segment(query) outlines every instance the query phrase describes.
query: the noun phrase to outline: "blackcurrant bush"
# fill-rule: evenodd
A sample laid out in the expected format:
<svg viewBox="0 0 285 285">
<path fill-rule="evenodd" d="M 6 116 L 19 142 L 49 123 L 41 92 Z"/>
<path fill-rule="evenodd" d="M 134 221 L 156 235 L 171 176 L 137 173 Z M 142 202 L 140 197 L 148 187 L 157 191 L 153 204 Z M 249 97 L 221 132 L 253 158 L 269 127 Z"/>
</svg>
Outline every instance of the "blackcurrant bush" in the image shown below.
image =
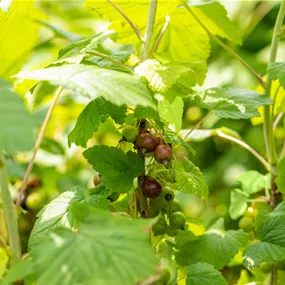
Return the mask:
<svg viewBox="0 0 285 285">
<path fill-rule="evenodd" d="M 144 196 L 150 198 L 154 198 L 159 196 L 162 191 L 162 187 L 160 183 L 156 180 L 151 178 L 146 178 L 143 182 L 142 187 L 142 191 Z"/>
<path fill-rule="evenodd" d="M 154 157 L 156 161 L 160 163 L 167 164 L 168 161 L 171 160 L 173 155 L 171 147 L 168 145 L 159 145 L 155 148 L 154 153 Z"/>
<path fill-rule="evenodd" d="M 125 139 L 127 142 L 131 142 L 131 143 L 135 142 L 138 135 L 138 129 L 136 127 L 129 125 L 127 126 L 122 130 L 122 134 Z"/>
<path fill-rule="evenodd" d="M 141 152 L 151 152 L 155 149 L 156 145 L 156 142 L 155 137 L 154 137 L 149 133 L 143 133 L 138 136 L 136 143 L 137 148 L 139 148 L 143 151 Z"/>
<path fill-rule="evenodd" d="M 101 184 L 101 176 L 98 172 L 94 177 L 93 179 L 93 183 L 95 187 Z"/>
<path fill-rule="evenodd" d="M 244 217 L 239 220 L 239 228 L 245 231 L 245 232 L 249 232 L 253 230 L 254 226 L 253 223 L 253 219 L 249 217 Z"/>
<path fill-rule="evenodd" d="M 118 200 L 120 196 L 120 193 L 116 192 L 115 192 L 111 193 L 111 194 L 107 196 L 107 198 L 110 202 L 114 202 Z"/>
<path fill-rule="evenodd" d="M 155 236 L 156 235 L 161 235 L 165 234 L 167 229 L 167 225 L 164 219 L 160 219 L 152 226 L 152 230 Z"/>
<path fill-rule="evenodd" d="M 172 213 L 169 217 L 170 226 L 175 228 L 178 229 L 184 229 L 184 227 L 186 223 L 186 219 L 185 215 L 181 212 L 176 212 Z"/>
</svg>

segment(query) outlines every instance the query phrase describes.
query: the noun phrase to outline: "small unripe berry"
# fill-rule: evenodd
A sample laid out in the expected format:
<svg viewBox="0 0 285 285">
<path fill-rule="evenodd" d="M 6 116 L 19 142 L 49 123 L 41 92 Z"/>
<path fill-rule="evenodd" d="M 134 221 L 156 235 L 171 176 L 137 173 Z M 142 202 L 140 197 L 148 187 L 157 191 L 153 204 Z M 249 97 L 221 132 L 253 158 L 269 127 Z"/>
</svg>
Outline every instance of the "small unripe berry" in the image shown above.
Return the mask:
<svg viewBox="0 0 285 285">
<path fill-rule="evenodd" d="M 131 143 L 135 142 L 138 135 L 138 129 L 136 127 L 129 125 L 127 126 L 122 130 L 122 134 L 126 141 L 129 142 L 133 142 Z"/>
<path fill-rule="evenodd" d="M 185 215 L 181 212 L 176 212 L 172 213 L 169 217 L 170 226 L 171 226 L 178 229 L 184 229 L 184 227 L 186 223 L 186 219 Z"/>
<path fill-rule="evenodd" d="M 173 155 L 171 147 L 168 145 L 160 145 L 156 147 L 154 151 L 154 157 L 156 161 L 160 163 L 167 164 L 168 161 L 171 160 Z"/>
<path fill-rule="evenodd" d="M 253 223 L 253 219 L 249 217 L 244 217 L 240 219 L 239 224 L 240 229 L 244 230 L 245 232 L 249 232 L 253 230 L 254 227 Z"/>
<path fill-rule="evenodd" d="M 156 139 L 149 133 L 143 133 L 139 135 L 136 142 L 136 146 L 142 150 L 144 152 L 151 152 L 155 149 L 156 145 Z"/>
<path fill-rule="evenodd" d="M 165 221 L 166 220 L 160 219 L 152 226 L 152 230 L 155 236 L 156 235 L 161 235 L 165 234 L 167 229 L 167 225 Z"/>
<path fill-rule="evenodd" d="M 143 195 L 149 198 L 154 198 L 159 196 L 162 191 L 162 187 L 158 181 L 154 179 L 148 178 L 147 178 L 143 181 L 142 188 Z"/>
</svg>

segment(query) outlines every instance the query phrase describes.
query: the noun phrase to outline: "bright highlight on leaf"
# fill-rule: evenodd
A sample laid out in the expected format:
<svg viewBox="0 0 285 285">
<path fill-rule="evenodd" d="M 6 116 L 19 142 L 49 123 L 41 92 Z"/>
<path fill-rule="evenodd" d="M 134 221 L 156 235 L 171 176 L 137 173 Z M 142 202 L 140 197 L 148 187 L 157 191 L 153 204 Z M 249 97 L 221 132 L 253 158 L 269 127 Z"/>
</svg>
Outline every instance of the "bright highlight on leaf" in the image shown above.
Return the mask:
<svg viewBox="0 0 285 285">
<path fill-rule="evenodd" d="M 275 63 L 270 63 L 268 69 L 269 78 L 272 80 L 279 80 L 280 85 L 284 87 L 285 87 L 285 62 L 273 62 Z"/>
</svg>

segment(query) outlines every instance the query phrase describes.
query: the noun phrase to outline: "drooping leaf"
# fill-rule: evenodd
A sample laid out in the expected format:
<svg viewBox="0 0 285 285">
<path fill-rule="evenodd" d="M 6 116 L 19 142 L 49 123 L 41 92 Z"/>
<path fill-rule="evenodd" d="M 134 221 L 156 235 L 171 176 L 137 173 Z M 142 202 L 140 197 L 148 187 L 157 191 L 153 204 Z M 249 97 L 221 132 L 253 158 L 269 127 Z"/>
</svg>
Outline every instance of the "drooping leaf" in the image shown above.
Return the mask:
<svg viewBox="0 0 285 285">
<path fill-rule="evenodd" d="M 176 99 L 170 104 L 166 98 L 164 98 L 158 102 L 158 109 L 159 115 L 163 120 L 167 122 L 173 127 L 176 132 L 179 132 L 181 128 L 182 124 L 182 120 L 183 110 L 184 104 L 182 98 L 178 97 L 176 97 Z"/>
<path fill-rule="evenodd" d="M 138 119 L 142 119 L 144 118 L 148 119 L 159 120 L 159 115 L 157 111 L 151 108 L 147 107 L 137 106 L 134 111 L 134 117 Z"/>
<path fill-rule="evenodd" d="M 34 145 L 34 141 L 33 130 L 35 126 L 32 117 L 26 109 L 23 101 L 17 94 L 13 92 L 11 87 L 9 83 L 3 79 L 0 78 L 0 149 L 4 149 L 8 152 L 13 153 L 19 151 L 26 151 L 31 149 Z"/>
<path fill-rule="evenodd" d="M 284 87 L 285 87 L 285 62 L 273 62 L 275 63 L 270 63 L 268 67 L 268 74 L 270 79 L 273 80 L 279 80 L 280 85 Z"/>
<path fill-rule="evenodd" d="M 278 189 L 281 193 L 285 193 L 285 158 L 284 158 L 278 163 L 277 168 L 277 173 L 276 182 Z"/>
<path fill-rule="evenodd" d="M 244 172 L 238 175 L 237 179 L 236 179 L 241 185 L 242 190 L 249 194 L 253 194 L 258 192 L 266 188 L 270 188 L 270 181 L 269 177 L 258 172 L 259 171 L 249 170 L 251 171 Z"/>
<path fill-rule="evenodd" d="M 243 261 L 244 265 L 248 268 L 253 268 L 259 265 L 263 262 L 285 261 L 285 216 L 284 207 L 282 211 L 280 208 L 274 210 L 271 214 L 264 216 L 256 228 L 256 229 L 260 242 L 253 244 L 246 248 L 243 254 Z"/>
<path fill-rule="evenodd" d="M 92 208 L 76 204 L 71 204 L 72 215 L 76 218 L 78 231 L 73 231 L 69 229 L 61 228 L 54 229 L 51 233 L 42 237 L 32 248 L 32 256 L 38 276 L 38 284 L 58 285 L 89 284 L 116 285 L 132 285 L 144 280 L 149 276 L 155 273 L 157 263 L 157 259 L 154 251 L 148 242 L 146 229 L 149 223 L 148 221 L 138 220 L 134 220 L 114 216 L 109 213 L 105 212 L 96 211 Z M 143 251 L 144 253 L 144 258 L 138 258 Z"/>
<path fill-rule="evenodd" d="M 37 215 L 37 220 L 30 235 L 29 242 L 29 248 L 31 248 L 36 241 L 43 235 L 44 236 L 53 229 L 60 227 L 72 228 L 72 216 L 69 211 L 69 207 L 71 202 L 76 201 L 81 203 L 90 204 L 100 209 L 108 209 L 108 203 L 106 197 L 102 195 L 97 195 L 96 200 L 94 200 L 94 197 L 85 195 L 82 189 L 78 187 L 75 187 L 70 190 L 63 193 L 60 196 L 53 200 L 40 211 Z"/>
<path fill-rule="evenodd" d="M 179 264 L 183 266 L 187 266 L 199 262 L 205 262 L 213 265 L 217 269 L 221 269 L 230 262 L 233 257 L 237 254 L 239 249 L 243 248 L 247 242 L 247 236 L 242 230 L 234 231 L 231 230 L 224 233 L 225 234 L 212 233 L 210 232 L 198 237 L 196 240 L 187 242 L 177 248 L 178 252 L 175 254 L 176 260 Z"/>
<path fill-rule="evenodd" d="M 206 199 L 208 195 L 208 187 L 204 177 L 199 168 L 192 163 L 192 162 L 187 159 L 182 160 L 184 161 L 173 161 L 176 173 L 176 178 L 175 189 L 182 192 L 187 193 L 193 194 L 197 196 L 202 199 Z"/>
<path fill-rule="evenodd" d="M 98 97 L 102 97 L 116 105 L 136 105 L 149 106 L 155 109 L 156 107 L 153 101 L 151 93 L 143 81 L 136 76 L 112 70 L 103 69 L 92 65 L 72 64 L 67 64 L 65 65 L 46 68 L 30 72 L 20 72 L 16 77 L 23 79 L 28 79 L 49 81 L 53 85 L 59 85 L 81 94 L 89 98 L 94 99 Z"/>
<path fill-rule="evenodd" d="M 98 129 L 100 123 L 102 123 L 110 116 L 118 123 L 122 124 L 126 115 L 126 106 L 119 107 L 107 101 L 103 97 L 98 97 L 90 102 L 84 109 L 79 116 L 75 126 L 71 132 L 68 137 L 68 141 L 69 147 L 73 142 L 79 146 L 85 147 L 88 141 Z"/>
<path fill-rule="evenodd" d="M 209 109 L 216 115 L 223 118 L 240 119 L 246 119 L 259 116 L 258 107 L 271 104 L 272 102 L 271 98 L 262 95 L 256 92 L 250 90 L 246 90 L 235 88 L 211 88 L 202 93 L 195 97 L 195 100 L 200 107 Z"/>
<path fill-rule="evenodd" d="M 226 285 L 228 284 L 222 275 L 218 270 L 214 269 L 212 265 L 205 263 L 198 262 L 198 263 L 189 266 L 187 269 L 186 285 Z"/>
<path fill-rule="evenodd" d="M 112 191 L 124 193 L 128 191 L 132 188 L 133 184 L 133 180 L 141 174 L 144 170 L 144 164 L 142 160 L 139 155 L 131 151 L 126 153 L 122 150 L 114 147 L 110 147 L 104 145 L 100 146 L 94 146 L 86 150 L 83 154 L 86 159 L 93 167 L 98 172 L 103 175 L 102 180 L 102 184 Z"/>
<path fill-rule="evenodd" d="M 239 189 L 235 189 L 231 191 L 230 204 L 229 212 L 230 216 L 232 219 L 236 219 L 242 216 L 245 211 L 247 207 L 247 202 L 249 198 L 249 196 L 246 192 Z"/>
</svg>

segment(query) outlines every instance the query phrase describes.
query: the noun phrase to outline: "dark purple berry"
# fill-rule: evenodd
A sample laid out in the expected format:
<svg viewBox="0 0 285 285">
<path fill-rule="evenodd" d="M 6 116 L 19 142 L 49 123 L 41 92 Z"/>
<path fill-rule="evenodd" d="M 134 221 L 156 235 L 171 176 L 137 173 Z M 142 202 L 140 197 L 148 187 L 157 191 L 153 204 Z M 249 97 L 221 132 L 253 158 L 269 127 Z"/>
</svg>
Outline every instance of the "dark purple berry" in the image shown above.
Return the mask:
<svg viewBox="0 0 285 285">
<path fill-rule="evenodd" d="M 144 152 L 151 152 L 155 149 L 156 145 L 156 141 L 155 137 L 154 137 L 149 133 L 143 133 L 139 135 L 136 142 L 136 146 L 142 150 Z"/>
<path fill-rule="evenodd" d="M 146 178 L 143 183 L 142 185 L 142 189 L 143 195 L 149 198 L 154 198 L 159 196 L 162 191 L 162 187 L 158 181 L 154 179 L 148 178 Z"/>
<path fill-rule="evenodd" d="M 166 163 L 170 160 L 171 160 L 173 155 L 171 147 L 168 145 L 159 145 L 155 148 L 154 153 L 154 157 L 157 162 L 165 164 Z"/>
</svg>

